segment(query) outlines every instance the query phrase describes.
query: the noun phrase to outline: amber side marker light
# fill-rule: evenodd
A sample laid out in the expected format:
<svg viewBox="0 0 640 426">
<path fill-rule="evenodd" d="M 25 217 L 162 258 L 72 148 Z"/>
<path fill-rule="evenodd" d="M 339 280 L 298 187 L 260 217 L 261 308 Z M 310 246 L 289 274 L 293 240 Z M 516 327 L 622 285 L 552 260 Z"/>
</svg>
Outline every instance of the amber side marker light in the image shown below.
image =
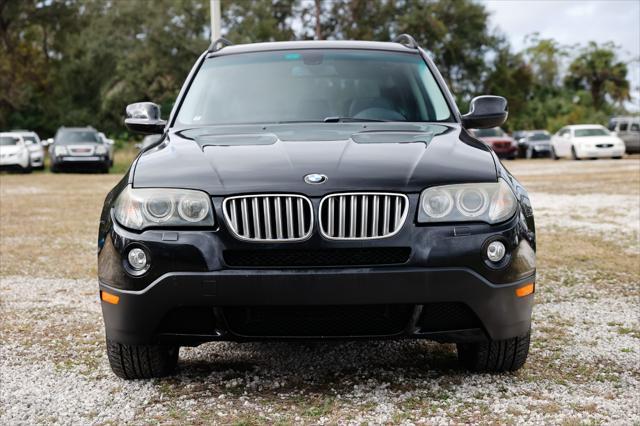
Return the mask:
<svg viewBox="0 0 640 426">
<path fill-rule="evenodd" d="M 114 305 L 119 303 L 119 296 L 108 293 L 104 291 L 101 291 L 101 299 L 106 302 Z"/>
<path fill-rule="evenodd" d="M 515 290 L 517 298 L 518 297 L 524 297 L 529 295 L 533 293 L 535 289 L 535 284 L 533 283 L 528 283 L 523 286 L 518 288 Z"/>
</svg>

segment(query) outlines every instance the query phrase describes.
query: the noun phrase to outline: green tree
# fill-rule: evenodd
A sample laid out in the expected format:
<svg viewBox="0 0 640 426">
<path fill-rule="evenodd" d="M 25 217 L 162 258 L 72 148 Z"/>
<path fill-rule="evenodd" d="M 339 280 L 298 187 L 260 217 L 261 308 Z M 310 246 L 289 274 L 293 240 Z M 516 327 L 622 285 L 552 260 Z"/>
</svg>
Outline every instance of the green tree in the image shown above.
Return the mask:
<svg viewBox="0 0 640 426">
<path fill-rule="evenodd" d="M 468 0 L 428 1 L 421 0 L 399 0 L 395 3 L 397 10 L 396 23 L 393 27 L 396 33 L 411 33 L 421 45 L 430 52 L 443 76 L 447 81 L 452 91 L 457 97 L 459 102 L 468 102 L 472 94 L 476 93 L 482 82 L 482 77 L 487 69 L 486 57 L 489 52 L 495 49 L 498 43 L 497 38 L 490 34 L 488 23 L 488 12 L 483 4 Z"/>
<path fill-rule="evenodd" d="M 533 94 L 534 86 L 534 77 L 530 65 L 525 62 L 522 53 L 512 53 L 509 46 L 505 43 L 498 51 L 491 67 L 491 71 L 487 75 L 484 83 L 482 92 L 505 97 L 509 103 L 509 112 L 510 118 L 506 124 L 506 128 L 512 130 L 524 128 L 533 128 L 535 124 L 529 115 L 525 114 L 529 106 L 530 100 Z"/>
<path fill-rule="evenodd" d="M 565 81 L 568 87 L 578 90 L 583 89 L 589 91 L 594 108 L 599 111 L 605 106 L 606 96 L 610 97 L 613 101 L 621 103 L 630 99 L 629 91 L 630 85 L 627 79 L 627 67 L 625 63 L 617 60 L 616 55 L 616 46 L 612 43 L 607 43 L 600 45 L 594 42 L 590 42 L 571 63 Z"/>
<path fill-rule="evenodd" d="M 235 43 L 244 43 L 278 41 L 287 41 L 295 39 L 296 35 L 292 27 L 294 17 L 299 15 L 299 0 L 282 0 L 278 1 L 266 0 L 256 0 L 248 1 L 241 0 L 237 1 L 222 2 L 223 12 L 223 26 L 226 38 Z"/>
</svg>

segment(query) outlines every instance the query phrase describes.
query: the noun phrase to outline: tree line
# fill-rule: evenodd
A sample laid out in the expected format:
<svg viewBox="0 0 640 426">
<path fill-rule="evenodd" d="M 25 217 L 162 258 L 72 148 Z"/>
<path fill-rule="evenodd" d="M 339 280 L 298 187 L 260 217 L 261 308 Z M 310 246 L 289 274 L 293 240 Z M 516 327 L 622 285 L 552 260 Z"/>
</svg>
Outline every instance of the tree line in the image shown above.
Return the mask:
<svg viewBox="0 0 640 426">
<path fill-rule="evenodd" d="M 545 128 L 553 131 L 566 124 L 585 122 L 605 123 L 611 115 L 624 113 L 624 102 L 630 99 L 627 64 L 619 58 L 620 48 L 612 43 L 566 46 L 537 34 L 528 35 L 523 51 L 515 51 L 506 38 L 489 26 L 489 12 L 483 4 L 466 0 L 222 0 L 222 34 L 234 43 L 307 39 L 355 39 L 388 41 L 402 33 L 409 33 L 428 51 L 438 66 L 464 112 L 470 99 L 477 94 L 503 95 L 509 100 L 510 116 L 505 126 L 509 130 Z M 49 136 L 61 125 L 91 125 L 119 137 L 128 138 L 122 123 L 125 105 L 136 101 L 150 100 L 161 104 L 165 117 L 195 59 L 210 44 L 209 0 L 0 0 L 0 129 L 28 128 Z"/>
</svg>

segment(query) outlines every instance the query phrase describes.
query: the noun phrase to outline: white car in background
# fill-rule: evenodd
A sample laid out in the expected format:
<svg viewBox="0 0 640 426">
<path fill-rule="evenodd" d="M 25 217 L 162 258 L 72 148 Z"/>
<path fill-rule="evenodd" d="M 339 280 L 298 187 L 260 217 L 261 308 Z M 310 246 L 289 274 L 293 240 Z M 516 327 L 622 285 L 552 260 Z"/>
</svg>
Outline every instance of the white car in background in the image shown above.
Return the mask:
<svg viewBox="0 0 640 426">
<path fill-rule="evenodd" d="M 0 170 L 18 170 L 27 173 L 31 172 L 30 154 L 26 144 L 21 134 L 19 133 L 5 132 L 0 134 Z"/>
<path fill-rule="evenodd" d="M 35 169 L 44 170 L 45 151 L 43 146 L 39 137 L 35 132 L 27 130 L 12 130 L 11 133 L 18 133 L 22 136 L 27 147 L 29 151 L 31 168 Z"/>
<path fill-rule="evenodd" d="M 617 159 L 622 158 L 625 152 L 625 146 L 623 141 L 601 125 L 570 125 L 564 127 L 554 134 L 551 140 L 552 150 L 552 157 L 555 159 L 562 157 L 570 157 L 575 160 L 587 158 L 613 158 Z"/>
<path fill-rule="evenodd" d="M 102 132 L 98 132 L 99 137 L 101 138 L 108 151 L 109 162 L 109 166 L 111 167 L 113 166 L 114 156 L 114 140 L 112 139 L 107 138 L 105 134 Z"/>
</svg>

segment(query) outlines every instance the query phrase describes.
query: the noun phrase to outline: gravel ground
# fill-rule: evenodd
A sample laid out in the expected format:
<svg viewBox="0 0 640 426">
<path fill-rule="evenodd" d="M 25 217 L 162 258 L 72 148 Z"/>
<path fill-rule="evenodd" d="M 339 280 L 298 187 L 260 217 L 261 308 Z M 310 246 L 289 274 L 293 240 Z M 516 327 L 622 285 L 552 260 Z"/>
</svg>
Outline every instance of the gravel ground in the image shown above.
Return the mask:
<svg viewBox="0 0 640 426">
<path fill-rule="evenodd" d="M 91 424 L 148 423 L 245 424 L 264 423 L 351 424 L 370 423 L 417 424 L 485 423 L 542 424 L 640 424 L 640 286 L 637 268 L 610 275 L 577 262 L 563 267 L 539 267 L 531 353 L 527 365 L 519 373 L 500 375 L 472 375 L 458 369 L 453 346 L 420 341 L 353 342 L 347 343 L 209 343 L 196 348 L 181 348 L 179 373 L 173 378 L 131 382 L 120 380 L 111 373 L 106 357 L 95 279 L 53 279 L 11 275 L 0 276 L 0 424 Z M 613 230 L 627 236 L 614 243 L 627 249 L 630 262 L 638 262 L 637 245 L 640 207 L 634 190 L 625 194 L 580 194 L 569 198 L 543 192 L 532 194 L 539 230 L 558 238 L 567 238 L 575 231 L 585 231 L 595 247 Z M 539 176 L 548 173 L 523 161 L 521 168 L 512 167 L 526 178 L 529 169 Z M 606 211 L 586 210 L 594 203 L 611 206 Z M 576 163 L 559 162 L 565 169 Z M 593 161 L 589 167 L 603 168 Z"/>
</svg>

